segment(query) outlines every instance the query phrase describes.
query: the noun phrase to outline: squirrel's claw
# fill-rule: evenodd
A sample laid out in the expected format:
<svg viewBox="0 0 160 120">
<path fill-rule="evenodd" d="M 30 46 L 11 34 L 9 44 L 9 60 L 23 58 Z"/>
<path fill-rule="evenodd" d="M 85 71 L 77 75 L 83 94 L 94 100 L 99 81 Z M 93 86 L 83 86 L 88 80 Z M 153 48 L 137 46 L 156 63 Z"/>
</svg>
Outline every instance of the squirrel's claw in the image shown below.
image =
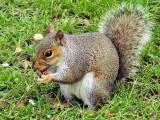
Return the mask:
<svg viewBox="0 0 160 120">
<path fill-rule="evenodd" d="M 53 77 L 52 77 L 48 75 L 42 75 L 41 78 L 38 78 L 37 81 L 38 84 L 47 83 L 53 81 Z"/>
</svg>

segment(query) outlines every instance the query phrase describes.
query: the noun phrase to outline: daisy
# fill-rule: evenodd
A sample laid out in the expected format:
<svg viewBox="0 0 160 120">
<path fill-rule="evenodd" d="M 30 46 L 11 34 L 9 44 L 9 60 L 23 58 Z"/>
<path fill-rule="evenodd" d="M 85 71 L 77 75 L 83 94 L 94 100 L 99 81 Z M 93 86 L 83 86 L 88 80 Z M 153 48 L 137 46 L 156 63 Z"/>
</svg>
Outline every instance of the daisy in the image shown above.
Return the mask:
<svg viewBox="0 0 160 120">
<path fill-rule="evenodd" d="M 47 115 L 47 118 L 51 118 L 51 115 Z"/>
<path fill-rule="evenodd" d="M 39 40 L 43 38 L 43 35 L 42 35 L 38 33 L 34 35 L 34 39 L 37 40 Z"/>
<path fill-rule="evenodd" d="M 20 48 L 16 48 L 16 51 L 14 52 L 19 52 L 23 50 Z"/>
<path fill-rule="evenodd" d="M 8 67 L 10 65 L 8 63 L 4 63 L 3 62 L 2 67 Z"/>
</svg>

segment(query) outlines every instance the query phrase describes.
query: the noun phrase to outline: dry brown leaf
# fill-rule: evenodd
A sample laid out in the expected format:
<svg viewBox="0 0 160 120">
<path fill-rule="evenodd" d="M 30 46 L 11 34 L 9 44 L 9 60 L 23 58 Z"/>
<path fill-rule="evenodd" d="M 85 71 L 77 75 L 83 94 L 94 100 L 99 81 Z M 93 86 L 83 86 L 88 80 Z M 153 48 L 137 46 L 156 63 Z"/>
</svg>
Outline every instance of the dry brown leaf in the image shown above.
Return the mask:
<svg viewBox="0 0 160 120">
<path fill-rule="evenodd" d="M 67 108 L 71 107 L 70 106 L 70 104 L 66 103 L 58 104 L 60 103 L 55 103 L 53 106 L 53 108 L 64 108 L 62 109 Z"/>
<path fill-rule="evenodd" d="M 10 104 L 8 102 L 4 101 L 0 101 L 0 106 L 5 107 L 6 107 Z"/>
<path fill-rule="evenodd" d="M 69 108 L 70 106 L 70 104 L 66 103 L 62 103 L 61 106 L 63 108 Z"/>
<path fill-rule="evenodd" d="M 27 69 L 30 63 L 31 62 L 25 61 L 24 64 L 25 71 Z"/>
<path fill-rule="evenodd" d="M 95 115 L 94 114 L 94 112 L 92 111 L 88 114 L 91 116 Z"/>
<path fill-rule="evenodd" d="M 38 110 L 35 112 L 40 114 L 41 112 L 42 111 Z"/>
<path fill-rule="evenodd" d="M 113 117 L 115 115 L 112 113 L 108 113 L 108 117 Z"/>
<path fill-rule="evenodd" d="M 26 106 L 24 105 L 24 101 L 21 101 L 16 107 L 17 109 L 21 107 L 22 107 Z"/>
</svg>

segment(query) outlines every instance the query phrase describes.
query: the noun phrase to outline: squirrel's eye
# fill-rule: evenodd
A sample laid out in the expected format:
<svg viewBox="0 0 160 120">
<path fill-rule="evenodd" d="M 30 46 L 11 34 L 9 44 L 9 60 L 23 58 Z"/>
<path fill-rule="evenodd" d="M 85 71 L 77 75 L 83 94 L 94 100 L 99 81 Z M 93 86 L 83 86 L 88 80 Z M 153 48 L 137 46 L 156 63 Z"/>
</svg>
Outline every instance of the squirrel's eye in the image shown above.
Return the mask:
<svg viewBox="0 0 160 120">
<path fill-rule="evenodd" d="M 52 51 L 48 51 L 45 53 L 45 57 L 50 57 L 52 55 Z"/>
</svg>

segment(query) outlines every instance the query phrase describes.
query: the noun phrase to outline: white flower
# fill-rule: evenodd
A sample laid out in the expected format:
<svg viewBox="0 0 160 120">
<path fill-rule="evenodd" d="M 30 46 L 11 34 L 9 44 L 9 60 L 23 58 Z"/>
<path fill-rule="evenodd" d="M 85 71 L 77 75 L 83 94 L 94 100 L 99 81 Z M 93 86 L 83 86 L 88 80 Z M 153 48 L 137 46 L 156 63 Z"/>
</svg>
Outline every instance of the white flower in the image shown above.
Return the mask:
<svg viewBox="0 0 160 120">
<path fill-rule="evenodd" d="M 14 52 L 19 52 L 23 50 L 20 48 L 16 48 L 16 51 Z"/>
<path fill-rule="evenodd" d="M 38 33 L 34 35 L 34 39 L 37 40 L 39 40 L 43 38 L 43 35 L 42 35 Z"/>
<path fill-rule="evenodd" d="M 8 63 L 4 63 L 3 62 L 2 67 L 8 67 L 10 65 Z"/>
<path fill-rule="evenodd" d="M 37 104 L 33 101 L 34 100 L 29 99 L 29 103 L 31 103 L 33 105 Z"/>
<path fill-rule="evenodd" d="M 51 118 L 51 115 L 47 115 L 47 118 Z"/>
</svg>

